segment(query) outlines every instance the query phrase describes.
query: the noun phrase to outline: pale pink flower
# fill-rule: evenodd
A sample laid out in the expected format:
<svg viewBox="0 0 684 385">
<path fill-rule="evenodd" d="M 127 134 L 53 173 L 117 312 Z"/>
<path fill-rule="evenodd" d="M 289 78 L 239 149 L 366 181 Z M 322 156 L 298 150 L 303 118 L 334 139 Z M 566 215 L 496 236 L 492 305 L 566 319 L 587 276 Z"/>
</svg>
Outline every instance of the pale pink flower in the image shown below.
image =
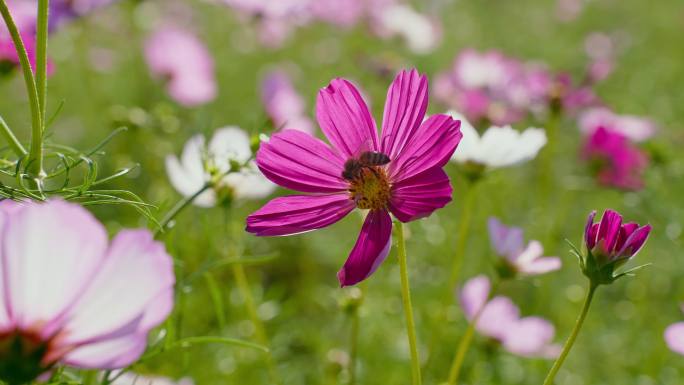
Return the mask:
<svg viewBox="0 0 684 385">
<path fill-rule="evenodd" d="M 190 378 L 186 377 L 178 380 L 177 381 L 167 377 L 157 376 L 141 375 L 131 372 L 126 372 L 122 374 L 114 372 L 109 376 L 117 378 L 109 384 L 114 385 L 194 385 L 194 381 Z"/>
<path fill-rule="evenodd" d="M 179 103 L 185 106 L 195 106 L 207 103 L 213 100 L 217 94 L 217 85 L 214 70 L 214 62 L 210 53 L 201 40 L 189 32 L 175 27 L 163 27 L 154 32 L 145 42 L 145 58 L 152 74 L 167 81 L 167 90 L 170 96 Z"/>
<path fill-rule="evenodd" d="M 520 317 L 520 310 L 510 299 L 504 296 L 496 296 L 490 299 L 491 283 L 486 276 L 480 275 L 466 282 L 459 294 L 460 302 L 466 318 L 472 322 L 476 322 L 475 327 L 478 332 L 499 342 L 508 352 L 524 357 L 535 357 L 551 359 L 557 357 L 560 352 L 560 346 L 552 343 L 555 333 L 555 329 L 549 321 L 539 317 Z"/>
<path fill-rule="evenodd" d="M 684 322 L 679 322 L 669 325 L 664 332 L 664 338 L 667 345 L 669 349 L 681 355 L 684 355 Z M 680 306 L 682 311 L 684 311 L 684 305 Z"/>
<path fill-rule="evenodd" d="M 128 366 L 138 359 L 146 348 L 148 332 L 167 317 L 173 306 L 173 262 L 161 243 L 155 241 L 149 230 L 122 230 L 109 243 L 105 227 L 81 206 L 59 200 L 21 203 L 6 200 L 0 203 L 0 232 L 2 247 L 0 256 L 0 324 L 0 357 L 3 363 L 0 378 L 11 383 L 29 382 L 58 364 L 91 369 L 114 369 Z M 7 348 L 17 344 L 24 348 L 19 351 Z"/>
<path fill-rule="evenodd" d="M 619 115 L 607 108 L 601 107 L 590 109 L 581 114 L 578 119 L 580 129 L 584 134 L 589 135 L 593 134 L 599 127 L 618 133 L 633 141 L 639 142 L 648 139 L 654 135 L 657 130 L 656 124 L 650 119 L 633 115 Z"/>
<path fill-rule="evenodd" d="M 488 224 L 489 235 L 492 246 L 499 256 L 503 257 L 505 266 L 512 274 L 535 275 L 542 274 L 560 269 L 562 264 L 560 258 L 556 257 L 547 257 L 543 256 L 543 247 L 539 241 L 532 240 L 525 247 L 522 228 L 504 226 L 496 217 L 490 217 Z"/>
<path fill-rule="evenodd" d="M 313 123 L 306 113 L 306 105 L 302 97 L 295 89 L 290 79 L 286 73 L 281 71 L 274 71 L 267 74 L 262 83 L 261 90 L 261 99 L 267 113 L 272 121 L 275 128 L 279 130 L 289 129 L 293 129 L 309 133 L 313 133 L 314 129 Z"/>
</svg>

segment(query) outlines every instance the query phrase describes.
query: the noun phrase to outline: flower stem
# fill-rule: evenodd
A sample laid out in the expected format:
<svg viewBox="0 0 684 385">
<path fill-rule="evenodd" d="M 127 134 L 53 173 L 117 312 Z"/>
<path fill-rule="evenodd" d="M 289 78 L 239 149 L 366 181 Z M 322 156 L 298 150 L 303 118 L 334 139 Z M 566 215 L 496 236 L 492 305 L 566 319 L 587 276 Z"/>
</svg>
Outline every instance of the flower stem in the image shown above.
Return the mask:
<svg viewBox="0 0 684 385">
<path fill-rule="evenodd" d="M 411 357 L 413 385 L 419 385 L 422 383 L 421 376 L 421 370 L 418 352 L 413 311 L 411 301 L 408 275 L 406 251 L 403 224 L 400 222 L 396 222 L 396 231 L 398 239 L 398 257 L 400 268 L 403 306 L 405 313 L 410 351 Z"/>
<path fill-rule="evenodd" d="M 467 352 L 471 344 L 474 335 L 476 322 L 478 320 L 473 320 L 469 325 L 460 341 L 450 369 L 447 384 L 450 385 L 456 384 L 459 377 L 460 371 Z"/>
<path fill-rule="evenodd" d="M 38 3 L 37 29 L 36 36 L 36 72 L 35 76 L 38 100 L 43 124 L 45 125 L 47 86 L 47 58 L 48 26 L 49 0 L 39 0 Z M 46 128 L 43 125 L 42 130 Z"/>
<path fill-rule="evenodd" d="M 490 290 L 485 303 L 476 313 L 473 317 L 460 341 L 450 369 L 447 384 L 452 385 L 457 383 L 462 365 L 464 361 L 467 351 L 468 351 L 473 339 L 476 326 L 481 314 L 485 307 L 486 302 L 489 302 L 495 295 L 498 289 L 498 282 L 495 282 L 492 286 Z"/>
<path fill-rule="evenodd" d="M 32 120 L 32 126 L 31 145 L 29 151 L 29 158 L 27 162 L 29 170 L 34 178 L 41 178 L 43 173 L 42 166 L 42 135 L 43 125 L 41 112 L 35 80 L 26 49 L 18 29 L 12 17 L 6 2 L 6 0 L 0 0 L 0 11 L 11 37 L 20 62 L 28 95 Z"/>
<path fill-rule="evenodd" d="M 452 260 L 452 266 L 448 284 L 448 289 L 449 295 L 457 282 L 459 277 L 461 268 L 463 263 L 468 234 L 470 229 L 472 213 L 477 183 L 478 182 L 472 182 L 465 194 L 462 212 L 458 229 L 454 256 Z"/>
<path fill-rule="evenodd" d="M 182 211 L 196 199 L 200 195 L 208 189 L 212 187 L 213 183 L 207 181 L 197 192 L 190 196 L 186 197 L 182 199 L 173 206 L 167 213 L 160 222 L 158 229 L 155 232 L 155 237 L 159 236 L 162 233 L 166 230 L 170 223 L 170 222 L 174 220 L 178 214 Z"/>
<path fill-rule="evenodd" d="M 357 381 L 357 375 L 358 345 L 360 321 L 359 311 L 361 304 L 356 304 L 353 308 L 352 312 L 350 315 L 351 320 L 350 341 L 350 350 L 349 375 L 350 373 L 349 381 L 349 385 L 356 385 Z"/>
<path fill-rule="evenodd" d="M 591 281 L 589 289 L 584 302 L 583 307 L 574 327 L 559 356 L 554 363 L 543 384 L 546 385 L 551 385 L 553 382 L 557 373 L 562 365 L 573 345 L 583 324 L 587 314 L 596 289 L 598 285 Z"/>
<path fill-rule="evenodd" d="M 22 145 L 18 140 L 12 131 L 3 119 L 0 116 L 0 133 L 17 156 L 22 157 L 27 155 L 26 151 Z"/>
</svg>

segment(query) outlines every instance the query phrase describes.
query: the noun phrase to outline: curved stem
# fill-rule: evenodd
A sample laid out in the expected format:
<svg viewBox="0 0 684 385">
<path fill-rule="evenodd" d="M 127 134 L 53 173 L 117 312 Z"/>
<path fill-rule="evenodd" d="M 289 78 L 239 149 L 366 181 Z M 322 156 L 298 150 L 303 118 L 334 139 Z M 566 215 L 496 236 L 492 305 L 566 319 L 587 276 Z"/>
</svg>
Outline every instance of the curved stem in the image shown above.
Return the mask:
<svg viewBox="0 0 684 385">
<path fill-rule="evenodd" d="M 413 385 L 419 385 L 422 383 L 421 376 L 421 371 L 417 345 L 417 341 L 415 329 L 415 325 L 411 301 L 408 275 L 407 262 L 403 224 L 400 222 L 396 222 L 396 231 L 398 239 L 398 257 L 400 269 L 403 305 L 405 313 L 410 351 L 411 357 Z"/>
<path fill-rule="evenodd" d="M 32 128 L 31 145 L 29 151 L 29 158 L 27 162 L 29 169 L 33 176 L 38 178 L 42 177 L 42 129 L 43 125 L 35 79 L 32 70 L 26 49 L 18 29 L 12 17 L 6 2 L 6 0 L 0 0 L 0 11 L 11 37 L 20 62 L 28 95 L 32 121 Z"/>
<path fill-rule="evenodd" d="M 27 155 L 26 151 L 22 145 L 18 140 L 12 131 L 3 119 L 0 116 L 0 133 L 17 156 L 22 157 Z"/>
<path fill-rule="evenodd" d="M 554 363 L 543 384 L 546 385 L 551 385 L 553 382 L 557 373 L 562 365 L 573 345 L 583 324 L 587 314 L 596 289 L 599 286 L 591 281 L 589 289 L 584 302 L 583 307 L 574 327 L 559 356 Z"/>
<path fill-rule="evenodd" d="M 208 189 L 212 187 L 213 183 L 207 181 L 204 186 L 191 196 L 186 197 L 182 199 L 178 202 L 172 208 L 163 218 L 160 222 L 159 228 L 155 232 L 155 237 L 159 236 L 163 232 L 166 230 L 170 222 L 182 211 L 190 204 L 200 195 Z"/>
<path fill-rule="evenodd" d="M 36 41 L 36 72 L 35 76 L 38 100 L 42 121 L 45 125 L 47 86 L 47 60 L 48 26 L 49 0 L 38 0 L 38 7 Z M 44 131 L 44 126 L 40 128 Z"/>
</svg>

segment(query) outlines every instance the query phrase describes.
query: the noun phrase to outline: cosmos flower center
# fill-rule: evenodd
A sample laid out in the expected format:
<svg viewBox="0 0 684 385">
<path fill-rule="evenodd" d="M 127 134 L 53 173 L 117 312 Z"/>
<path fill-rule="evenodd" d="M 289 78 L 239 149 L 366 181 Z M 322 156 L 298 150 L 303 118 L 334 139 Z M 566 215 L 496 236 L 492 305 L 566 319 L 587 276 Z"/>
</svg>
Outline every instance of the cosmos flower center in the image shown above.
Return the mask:
<svg viewBox="0 0 684 385">
<path fill-rule="evenodd" d="M 15 332 L 11 332 L 7 334 L 0 334 L 0 377 L 9 384 L 25 383 L 29 382 L 47 370 L 49 368 L 43 367 L 42 361 L 48 349 L 48 345 L 40 340 L 39 336 L 29 333 Z"/>
<path fill-rule="evenodd" d="M 373 210 L 386 208 L 391 196 L 391 189 L 388 177 L 383 167 L 365 167 L 359 171 L 357 176 L 351 180 L 349 189 L 350 197 L 356 204 L 359 209 L 369 209 Z"/>
</svg>

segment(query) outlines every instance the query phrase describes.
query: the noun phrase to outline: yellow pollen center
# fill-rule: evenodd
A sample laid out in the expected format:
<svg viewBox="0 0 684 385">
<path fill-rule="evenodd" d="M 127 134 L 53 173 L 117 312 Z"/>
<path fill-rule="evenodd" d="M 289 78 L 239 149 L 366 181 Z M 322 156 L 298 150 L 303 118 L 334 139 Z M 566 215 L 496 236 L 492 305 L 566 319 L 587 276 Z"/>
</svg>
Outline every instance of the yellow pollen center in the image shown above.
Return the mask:
<svg viewBox="0 0 684 385">
<path fill-rule="evenodd" d="M 359 175 L 351 181 L 349 189 L 350 197 L 356 204 L 359 209 L 385 209 L 390 199 L 391 190 L 388 178 L 383 168 L 377 167 L 367 167 L 360 170 Z"/>
</svg>

